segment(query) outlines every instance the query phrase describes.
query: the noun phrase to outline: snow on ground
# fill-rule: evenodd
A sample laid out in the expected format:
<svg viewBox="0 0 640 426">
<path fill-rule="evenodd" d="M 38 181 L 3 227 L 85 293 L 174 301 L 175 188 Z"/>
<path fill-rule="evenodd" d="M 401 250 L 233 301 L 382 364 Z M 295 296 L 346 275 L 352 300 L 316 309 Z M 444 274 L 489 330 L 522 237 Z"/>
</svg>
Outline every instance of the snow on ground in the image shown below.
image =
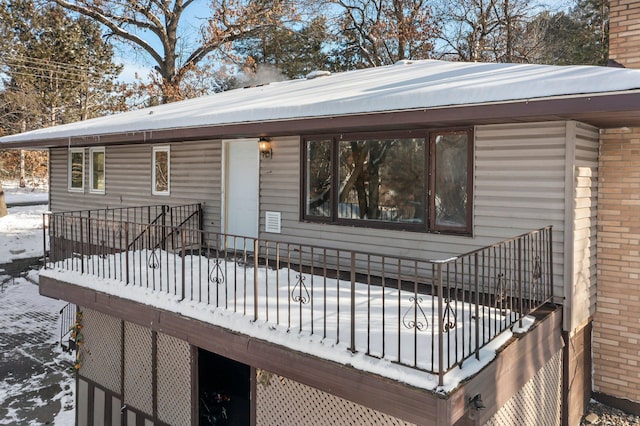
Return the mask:
<svg viewBox="0 0 640 426">
<path fill-rule="evenodd" d="M 42 232 L 43 218 L 42 213 L 48 209 L 48 192 L 41 189 L 20 188 L 16 185 L 2 183 L 7 204 L 16 203 L 43 203 L 38 205 L 15 207 L 10 207 L 8 216 L 0 218 L 0 264 L 10 262 L 17 259 L 39 257 L 43 255 L 43 237 Z"/>
<path fill-rule="evenodd" d="M 59 312 L 66 302 L 40 296 L 38 290 L 38 272 L 33 270 L 12 278 L 2 267 L 12 260 L 42 256 L 42 212 L 46 210 L 46 205 L 37 206 L 9 208 L 9 215 L 0 219 L 0 318 L 0 425 L 34 425 L 51 424 L 59 426 L 69 426 L 75 423 L 74 401 L 75 383 L 71 368 L 74 356 L 62 352 L 59 343 Z M 25 201 L 38 201 L 42 199 L 42 192 L 26 192 L 16 194 L 14 199 Z M 9 189 L 9 194 L 16 193 Z"/>
<path fill-rule="evenodd" d="M 0 264 L 10 262 L 17 259 L 22 259 L 35 257 L 39 257 L 43 255 L 43 236 L 42 234 L 43 218 L 42 214 L 49 208 L 46 204 L 33 206 L 15 207 L 9 208 L 9 213 L 7 216 L 0 218 Z"/>
<path fill-rule="evenodd" d="M 48 188 L 43 186 L 20 188 L 16 182 L 3 182 L 3 189 L 5 193 L 5 198 L 7 205 L 11 205 L 21 203 L 31 203 L 38 202 L 42 204 L 48 204 Z"/>
</svg>

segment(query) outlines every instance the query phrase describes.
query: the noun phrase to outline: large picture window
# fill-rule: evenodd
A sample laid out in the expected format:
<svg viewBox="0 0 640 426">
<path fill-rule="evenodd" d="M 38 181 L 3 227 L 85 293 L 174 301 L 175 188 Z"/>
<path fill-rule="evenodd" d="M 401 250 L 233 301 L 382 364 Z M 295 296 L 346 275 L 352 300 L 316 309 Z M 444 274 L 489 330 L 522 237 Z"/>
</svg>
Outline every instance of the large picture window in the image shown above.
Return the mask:
<svg viewBox="0 0 640 426">
<path fill-rule="evenodd" d="M 153 149 L 153 154 L 152 193 L 155 195 L 170 195 L 170 146 L 155 146 Z"/>
<path fill-rule="evenodd" d="M 305 138 L 303 142 L 303 220 L 329 222 L 338 224 L 403 229 L 421 231 L 461 233 L 467 234 L 471 232 L 470 178 L 471 174 L 472 134 L 470 130 L 463 131 L 413 132 L 387 134 L 343 135 Z"/>
<path fill-rule="evenodd" d="M 84 148 L 75 148 L 69 150 L 69 162 L 68 185 L 69 191 L 80 192 L 84 191 Z"/>
<path fill-rule="evenodd" d="M 105 194 L 105 150 L 104 146 L 99 148 L 91 148 L 90 151 L 91 181 L 90 192 L 94 193 Z"/>
</svg>

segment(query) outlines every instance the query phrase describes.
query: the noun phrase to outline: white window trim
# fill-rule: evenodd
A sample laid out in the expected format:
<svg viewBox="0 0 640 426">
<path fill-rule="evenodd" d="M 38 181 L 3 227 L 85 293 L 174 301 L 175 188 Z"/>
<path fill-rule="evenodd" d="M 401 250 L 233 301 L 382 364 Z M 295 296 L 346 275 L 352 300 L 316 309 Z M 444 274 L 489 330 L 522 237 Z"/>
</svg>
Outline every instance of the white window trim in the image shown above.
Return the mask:
<svg viewBox="0 0 640 426">
<path fill-rule="evenodd" d="M 95 194 L 105 194 L 106 190 L 106 157 L 105 147 L 97 147 L 89 149 L 90 156 L 89 154 L 90 167 L 89 192 Z M 105 183 L 104 187 L 105 189 L 94 189 L 93 181 L 94 177 L 93 168 L 93 154 L 101 152 L 104 156 L 104 179 Z"/>
<path fill-rule="evenodd" d="M 153 195 L 159 195 L 166 196 L 170 195 L 171 189 L 171 160 L 170 145 L 163 145 L 159 146 L 153 146 L 152 153 L 152 174 L 151 187 Z M 167 191 L 156 191 L 156 152 L 167 152 Z"/>
<path fill-rule="evenodd" d="M 84 192 L 85 170 L 85 148 L 70 148 L 68 151 L 68 192 Z M 82 153 L 82 185 L 80 188 L 76 188 L 72 187 L 72 158 L 74 153 Z"/>
</svg>

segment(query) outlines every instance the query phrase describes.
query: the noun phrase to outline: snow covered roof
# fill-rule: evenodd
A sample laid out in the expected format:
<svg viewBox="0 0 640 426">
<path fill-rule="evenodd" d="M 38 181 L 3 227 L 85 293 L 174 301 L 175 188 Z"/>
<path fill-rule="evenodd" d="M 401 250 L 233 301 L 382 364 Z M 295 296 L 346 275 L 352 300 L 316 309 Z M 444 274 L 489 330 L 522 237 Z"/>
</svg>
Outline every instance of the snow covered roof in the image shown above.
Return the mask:
<svg viewBox="0 0 640 426">
<path fill-rule="evenodd" d="M 532 100 L 627 94 L 640 95 L 640 70 L 587 66 L 559 66 L 524 64 L 473 63 L 422 60 L 418 61 L 402 61 L 395 65 L 330 74 L 317 72 L 312 78 L 283 81 L 250 88 L 239 89 L 174 103 L 29 132 L 0 138 L 0 142 L 23 142 L 107 135 L 119 135 L 179 129 L 226 126 L 247 123 L 259 123 L 391 112 L 439 109 L 473 105 L 488 105 Z"/>
</svg>

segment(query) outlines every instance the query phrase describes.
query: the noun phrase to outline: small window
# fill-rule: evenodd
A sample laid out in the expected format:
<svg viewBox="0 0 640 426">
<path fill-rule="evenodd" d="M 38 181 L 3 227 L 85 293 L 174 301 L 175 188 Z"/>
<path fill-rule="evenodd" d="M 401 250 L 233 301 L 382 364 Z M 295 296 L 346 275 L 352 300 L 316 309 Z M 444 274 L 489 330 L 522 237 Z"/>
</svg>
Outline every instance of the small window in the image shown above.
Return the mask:
<svg viewBox="0 0 640 426">
<path fill-rule="evenodd" d="M 69 163 L 68 186 L 68 191 L 80 192 L 84 191 L 84 148 L 69 149 Z"/>
<path fill-rule="evenodd" d="M 170 146 L 155 146 L 153 149 L 152 194 L 157 195 L 170 195 Z"/>
<path fill-rule="evenodd" d="M 91 148 L 90 151 L 91 181 L 90 192 L 104 194 L 105 192 L 105 150 L 104 146 L 99 148 Z"/>
</svg>

